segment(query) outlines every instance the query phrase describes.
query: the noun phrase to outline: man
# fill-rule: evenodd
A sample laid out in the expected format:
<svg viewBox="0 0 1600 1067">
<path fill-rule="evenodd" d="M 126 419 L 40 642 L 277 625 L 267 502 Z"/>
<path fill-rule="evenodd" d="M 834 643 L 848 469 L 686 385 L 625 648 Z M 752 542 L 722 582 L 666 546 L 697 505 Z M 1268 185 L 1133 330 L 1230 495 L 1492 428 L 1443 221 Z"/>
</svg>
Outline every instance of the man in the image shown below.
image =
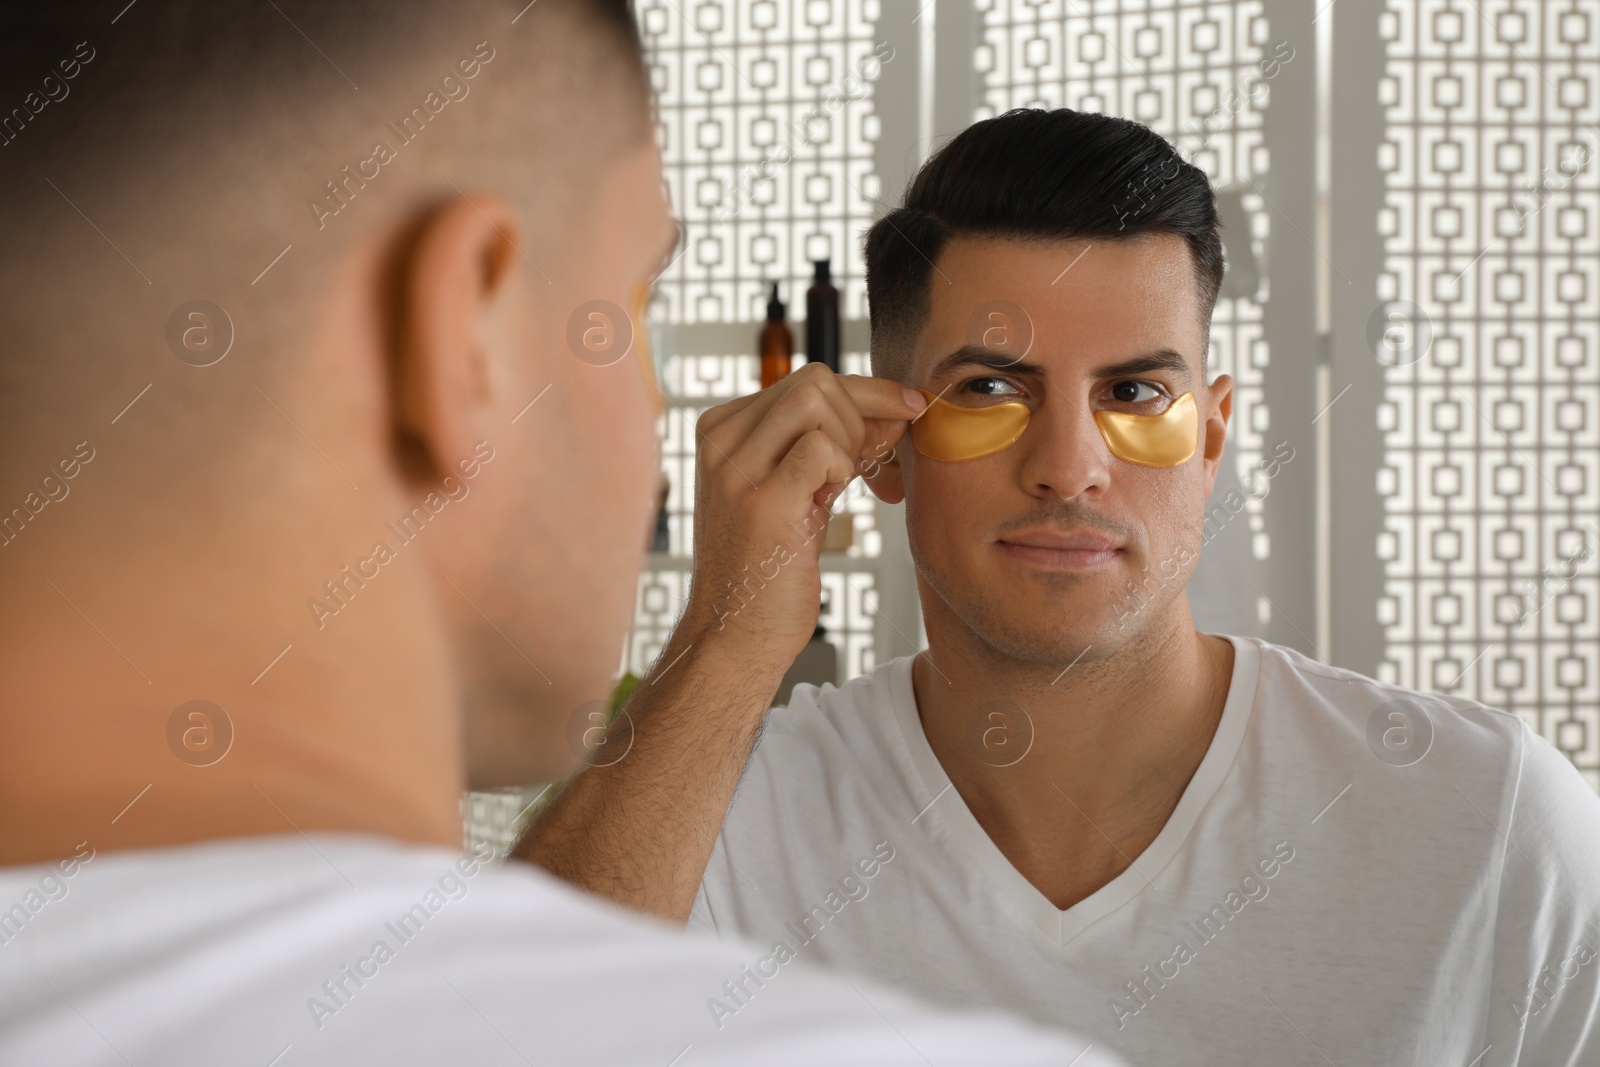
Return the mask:
<svg viewBox="0 0 1600 1067">
<path fill-rule="evenodd" d="M 1600 802 L 1573 767 L 1516 717 L 1459 697 L 1429 696 L 1339 670 L 1263 640 L 1195 632 L 1185 591 L 1212 518 L 1205 513 L 1233 405 L 1231 378 L 1206 383 L 1207 326 L 1224 269 L 1208 180 L 1144 126 L 1079 112 L 1023 110 L 975 124 L 937 153 L 866 239 L 874 373 L 938 398 L 892 457 L 861 472 L 882 499 L 904 502 L 929 646 L 838 687 L 798 687 L 788 707 L 773 709 L 745 770 L 762 714 L 733 698 L 741 679 L 705 685 L 700 713 L 665 725 L 637 715 L 635 754 L 611 767 L 586 771 L 550 807 L 527 849 L 586 885 L 701 929 L 790 942 L 811 957 L 914 988 L 945 1004 L 1003 1004 L 1155 1063 L 1600 1063 Z M 745 398 L 710 414 L 696 527 L 713 540 L 695 561 L 721 579 L 772 550 L 762 494 L 740 487 L 719 431 L 765 400 Z M 725 626 L 765 637 L 771 653 L 742 672 L 770 680 L 809 626 L 816 581 L 797 542 L 798 559 L 741 595 Z M 1268 436 L 1249 490 L 1269 492 L 1271 479 L 1312 476 Z M 708 859 L 698 891 L 682 856 Z M 868 853 L 877 862 L 869 885 L 855 863 Z M 739 784 L 715 847 L 709 840 Z M 680 752 L 675 779 L 660 753 Z"/>
<path fill-rule="evenodd" d="M 575 764 L 567 727 L 608 691 L 643 560 L 657 474 L 657 403 L 628 314 L 673 247 L 636 28 L 622 2 L 117 3 L 5 9 L 0 161 L 5 356 L 0 394 L 0 597 L 6 606 L 0 661 L 7 734 L 0 762 L 0 1063 L 458 1063 L 734 1064 L 1068 1062 L 1085 1043 L 1005 1020 L 933 1013 L 862 979 L 849 984 L 803 964 L 759 977 L 772 946 L 690 941 L 517 863 L 504 870 L 460 854 L 460 791 L 557 777 Z M 897 387 L 878 382 L 859 402 L 903 430 L 910 416 Z M 747 1009 L 719 1028 L 702 1007 L 741 988 Z M 655 688 L 670 709 L 699 675 L 687 671 Z"/>
</svg>

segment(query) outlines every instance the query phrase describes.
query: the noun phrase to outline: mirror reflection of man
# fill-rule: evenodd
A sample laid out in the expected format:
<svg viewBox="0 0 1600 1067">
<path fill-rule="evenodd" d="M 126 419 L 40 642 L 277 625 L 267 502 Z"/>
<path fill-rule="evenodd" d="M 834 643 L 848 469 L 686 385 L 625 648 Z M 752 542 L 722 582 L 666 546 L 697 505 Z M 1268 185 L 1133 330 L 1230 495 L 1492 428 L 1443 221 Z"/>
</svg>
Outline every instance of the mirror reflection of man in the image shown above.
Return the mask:
<svg viewBox="0 0 1600 1067">
<path fill-rule="evenodd" d="M 498 867 L 460 853 L 462 789 L 549 780 L 575 765 L 565 737 L 573 715 L 607 694 L 632 612 L 657 482 L 659 396 L 641 359 L 571 348 L 568 329 L 594 308 L 618 331 L 674 245 L 637 26 L 623 0 L 114 2 L 6 5 L 0 16 L 0 157 L 0 337 L 0 604 L 0 816 L 0 1064 L 716 1064 L 923 1063 L 922 1048 L 958 1063 L 1066 1064 L 1085 1042 L 1013 1021 L 934 1011 L 858 978 L 851 984 L 801 965 L 761 989 L 746 974 L 772 956 L 771 945 L 690 940 L 517 862 Z M 738 984 L 757 999 L 720 1027 L 703 1005 Z M 652 688 L 672 705 L 691 697 L 671 679 Z M 1084 1061 L 1115 1067 L 1098 1047 Z"/>
<path fill-rule="evenodd" d="M 578 776 L 523 846 L 550 866 L 611 896 L 718 933 L 794 938 L 815 958 L 907 985 L 943 1003 L 1003 1005 L 1153 1061 L 1228 1063 L 1600 1063 L 1600 801 L 1571 764 L 1516 717 L 1464 698 L 1426 695 L 1335 669 L 1255 637 L 1197 632 L 1187 596 L 1235 396 L 1228 374 L 1206 382 L 1209 321 L 1223 270 L 1212 192 L 1204 175 L 1142 125 L 1101 115 L 1031 109 L 974 124 L 936 154 L 865 240 L 875 382 L 906 384 L 953 406 L 942 424 L 973 430 L 1014 412 L 1014 440 L 978 441 L 978 458 L 932 456 L 967 431 L 914 427 L 891 461 L 861 472 L 882 500 L 903 501 L 930 647 L 836 688 L 803 687 L 769 717 L 760 701 L 809 629 L 816 597 L 815 556 L 802 553 L 717 633 L 694 598 L 662 662 L 737 640 L 745 654 L 735 673 L 700 675 L 698 707 L 669 721 L 638 715 L 639 759 Z M 835 424 L 868 444 L 889 437 L 847 405 L 868 383 L 814 372 L 710 412 L 703 423 L 695 592 L 704 594 L 782 537 L 776 491 L 742 485 L 736 469 L 765 445 L 804 445 Z M 972 344 L 972 320 L 1000 304 L 1031 329 L 1025 350 Z M 1250 483 L 1314 475 L 1268 427 Z M 1160 438 L 1189 402 L 1197 408 L 1192 441 L 1165 458 L 1129 445 Z M 845 881 L 853 862 L 879 845 L 894 855 L 868 884 Z"/>
</svg>

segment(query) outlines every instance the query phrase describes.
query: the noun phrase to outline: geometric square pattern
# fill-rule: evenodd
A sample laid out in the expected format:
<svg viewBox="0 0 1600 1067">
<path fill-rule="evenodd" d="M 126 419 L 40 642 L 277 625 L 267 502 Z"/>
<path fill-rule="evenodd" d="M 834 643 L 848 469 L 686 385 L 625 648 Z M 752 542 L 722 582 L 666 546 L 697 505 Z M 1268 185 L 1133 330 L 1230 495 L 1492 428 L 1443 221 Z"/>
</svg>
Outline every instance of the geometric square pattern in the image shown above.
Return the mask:
<svg viewBox="0 0 1600 1067">
<path fill-rule="evenodd" d="M 660 278 L 651 312 L 666 357 L 661 384 L 670 406 L 661 424 L 662 464 L 668 479 L 668 552 L 654 555 L 640 586 L 634 629 L 622 667 L 643 674 L 669 636 L 687 595 L 694 543 L 695 423 L 706 409 L 758 391 L 756 343 L 772 280 L 778 281 L 798 343 L 813 260 L 829 258 L 843 318 L 866 317 L 860 237 L 879 214 L 880 190 L 873 157 L 878 130 L 873 94 L 885 63 L 916 63 L 915 56 L 898 56 L 874 37 L 877 4 L 867 0 L 714 0 L 698 3 L 639 0 L 636 11 L 655 93 L 657 130 L 669 195 L 685 236 L 677 258 Z M 840 654 L 842 681 L 872 668 L 880 542 L 874 499 L 858 479 L 833 510 L 853 516 L 853 547 L 823 556 L 823 625 Z M 732 322 L 748 325 L 748 348 L 725 354 L 676 355 L 672 331 Z M 869 374 L 866 352 L 842 352 L 841 373 Z"/>
<path fill-rule="evenodd" d="M 1369 337 L 1384 337 L 1384 401 L 1380 416 L 1386 458 L 1377 482 L 1386 513 L 1378 550 L 1386 578 L 1377 617 L 1387 636 L 1382 678 L 1422 689 L 1461 694 L 1521 715 L 1600 788 L 1600 129 L 1600 59 L 1594 3 L 1575 0 L 1389 0 L 1381 24 L 1387 73 L 1379 88 L 1386 121 L 1380 160 L 1387 188 L 1377 224 L 1386 250 Z"/>
<path fill-rule="evenodd" d="M 672 203 L 685 228 L 686 246 L 661 283 L 657 316 L 673 323 L 759 321 L 764 317 L 769 282 L 779 280 L 793 317 L 802 316 L 814 259 L 830 258 L 844 318 L 864 316 L 864 288 L 859 248 L 860 232 L 878 216 L 874 201 L 880 197 L 872 154 L 878 131 L 872 96 L 884 63 L 916 63 L 915 56 L 898 56 L 874 39 L 876 4 L 866 0 L 639 0 L 636 12 L 656 93 L 658 134 Z"/>
</svg>

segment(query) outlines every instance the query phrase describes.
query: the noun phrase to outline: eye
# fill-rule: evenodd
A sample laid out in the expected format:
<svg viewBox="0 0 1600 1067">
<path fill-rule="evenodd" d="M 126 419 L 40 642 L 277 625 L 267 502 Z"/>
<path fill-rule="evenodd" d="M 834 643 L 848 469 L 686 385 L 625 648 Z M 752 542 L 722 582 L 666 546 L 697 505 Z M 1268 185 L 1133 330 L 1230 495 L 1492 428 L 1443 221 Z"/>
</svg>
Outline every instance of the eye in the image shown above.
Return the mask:
<svg viewBox="0 0 1600 1067">
<path fill-rule="evenodd" d="M 981 376 L 966 380 L 962 385 L 960 391 L 970 395 L 1006 397 L 1020 397 L 1024 394 L 1009 379 L 996 376 Z"/>
<path fill-rule="evenodd" d="M 1137 380 L 1124 380 L 1113 384 L 1111 388 L 1112 398 L 1120 402 L 1135 404 L 1147 404 L 1164 396 L 1164 391 L 1148 382 Z"/>
</svg>

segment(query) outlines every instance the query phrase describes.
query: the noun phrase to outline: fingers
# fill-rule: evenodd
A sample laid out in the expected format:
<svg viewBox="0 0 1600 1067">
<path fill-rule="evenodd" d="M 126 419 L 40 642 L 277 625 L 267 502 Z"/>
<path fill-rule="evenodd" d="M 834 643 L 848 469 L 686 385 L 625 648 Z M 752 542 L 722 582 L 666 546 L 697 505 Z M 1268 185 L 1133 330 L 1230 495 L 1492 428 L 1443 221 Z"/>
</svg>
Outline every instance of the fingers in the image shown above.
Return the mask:
<svg viewBox="0 0 1600 1067">
<path fill-rule="evenodd" d="M 810 490 L 821 485 L 813 493 L 813 503 L 821 514 L 815 518 L 825 524 L 828 507 L 818 497 L 826 498 L 829 486 L 847 482 L 856 472 L 856 458 L 845 452 L 831 435 L 821 430 L 811 430 L 802 435 L 788 451 L 782 461 L 770 475 L 768 480 L 787 489 Z"/>
<path fill-rule="evenodd" d="M 698 420 L 694 570 L 687 614 L 708 634 L 715 632 L 721 640 L 755 641 L 752 654 L 786 666 L 811 635 L 821 583 L 817 563 L 831 516 L 829 506 L 854 476 L 873 472 L 888 451 L 878 442 L 896 442 L 921 408 L 910 405 L 899 383 L 872 377 L 836 375 L 823 364 L 811 364 L 759 393 L 708 410 Z M 808 560 L 765 575 L 760 597 L 740 598 L 736 612 L 727 610 L 726 595 L 749 581 L 750 560 L 771 560 L 775 545 L 789 548 L 788 560 Z M 726 623 L 737 612 L 738 624 Z"/>
<path fill-rule="evenodd" d="M 763 412 L 776 397 L 773 389 L 765 389 L 735 399 L 705 410 L 699 417 L 696 424 L 697 436 L 704 436 L 735 415 L 755 405 L 763 405 Z"/>
<path fill-rule="evenodd" d="M 864 423 L 853 403 L 841 390 L 832 396 L 825 382 L 798 381 L 772 406 L 767 416 L 755 425 L 748 436 L 729 457 L 760 483 L 775 469 L 804 435 L 820 430 L 832 440 L 840 452 L 849 456 L 858 456 L 865 437 Z"/>
<path fill-rule="evenodd" d="M 802 435 L 814 429 L 824 429 L 846 454 L 859 458 L 869 446 L 880 452 L 879 441 L 894 445 L 904 434 L 908 421 L 920 412 L 908 404 L 903 387 L 892 380 L 868 376 L 836 375 L 823 364 L 808 364 L 773 387 L 706 411 L 697 423 L 697 433 L 711 440 L 713 456 L 730 457 L 756 481 L 774 469 Z"/>
<path fill-rule="evenodd" d="M 867 437 L 863 455 L 881 462 L 886 461 L 891 451 L 904 438 L 909 434 L 910 420 L 867 419 Z"/>
<path fill-rule="evenodd" d="M 702 433 L 709 433 L 742 413 L 748 416 L 744 421 L 746 432 L 797 384 L 833 376 L 832 372 L 822 363 L 807 363 L 798 371 L 786 376 L 772 386 L 722 404 L 703 413 L 696 428 Z"/>
</svg>

